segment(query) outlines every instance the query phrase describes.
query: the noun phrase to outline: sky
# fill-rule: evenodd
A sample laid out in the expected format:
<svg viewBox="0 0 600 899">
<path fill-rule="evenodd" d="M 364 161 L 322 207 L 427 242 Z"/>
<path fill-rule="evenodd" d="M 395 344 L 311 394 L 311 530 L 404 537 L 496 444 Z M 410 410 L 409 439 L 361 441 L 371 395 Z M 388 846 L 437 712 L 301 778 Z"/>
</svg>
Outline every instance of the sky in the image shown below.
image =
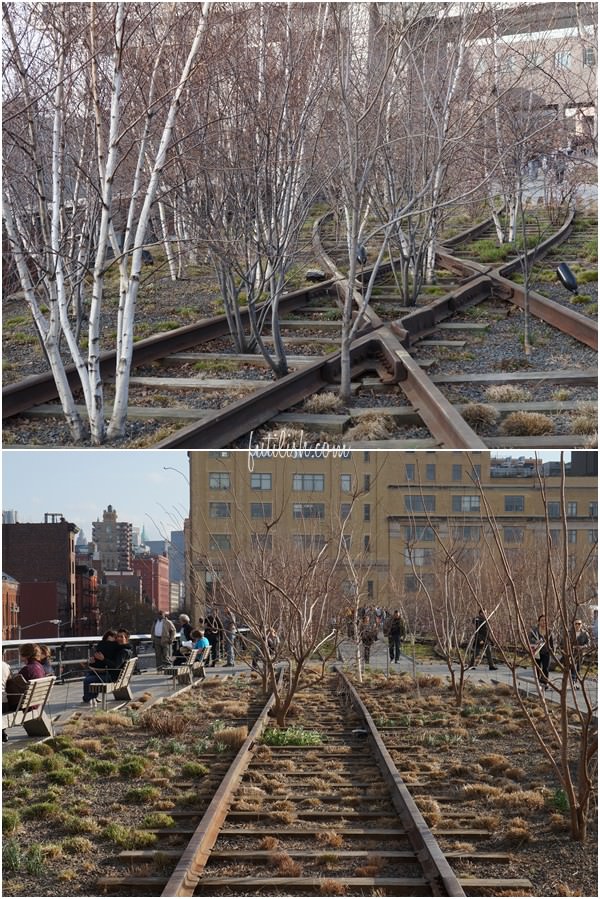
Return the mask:
<svg viewBox="0 0 600 899">
<path fill-rule="evenodd" d="M 45 513 L 59 513 L 82 529 L 87 540 L 91 540 L 91 522 L 102 519 L 102 513 L 110 503 L 117 512 L 118 520 L 131 522 L 134 527 L 143 527 L 146 539 L 155 540 L 167 538 L 172 530 L 181 530 L 189 509 L 188 451 L 166 450 L 5 450 L 2 454 L 2 510 L 17 510 L 19 522 L 43 522 Z M 547 451 L 537 454 L 545 461 L 559 457 L 558 452 Z M 523 451 L 497 451 L 494 455 L 523 455 Z M 570 459 L 570 453 L 565 453 L 565 460 Z"/>
</svg>

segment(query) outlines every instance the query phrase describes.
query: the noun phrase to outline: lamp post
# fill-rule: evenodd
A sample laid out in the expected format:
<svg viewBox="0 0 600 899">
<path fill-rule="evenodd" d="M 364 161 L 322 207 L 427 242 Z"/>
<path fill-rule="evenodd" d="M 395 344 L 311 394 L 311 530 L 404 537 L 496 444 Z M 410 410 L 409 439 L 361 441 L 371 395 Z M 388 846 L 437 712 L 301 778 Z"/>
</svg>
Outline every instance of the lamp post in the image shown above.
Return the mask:
<svg viewBox="0 0 600 899">
<path fill-rule="evenodd" d="M 57 626 L 57 636 L 60 636 L 60 627 L 63 622 L 59 619 L 46 619 L 40 621 L 23 626 L 19 625 L 19 640 L 21 639 L 22 633 L 25 630 L 45 623 L 49 623 L 53 624 Z"/>
</svg>

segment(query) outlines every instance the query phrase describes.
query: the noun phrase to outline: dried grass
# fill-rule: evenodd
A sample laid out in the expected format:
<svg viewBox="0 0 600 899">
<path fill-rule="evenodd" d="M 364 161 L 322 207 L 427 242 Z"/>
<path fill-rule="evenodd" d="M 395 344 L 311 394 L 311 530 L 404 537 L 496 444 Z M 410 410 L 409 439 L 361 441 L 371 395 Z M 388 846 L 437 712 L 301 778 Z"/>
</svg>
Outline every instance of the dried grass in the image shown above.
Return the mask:
<svg viewBox="0 0 600 899">
<path fill-rule="evenodd" d="M 344 844 L 344 840 L 342 836 L 333 831 L 323 831 L 316 835 L 317 842 L 330 846 L 333 848 L 341 848 Z"/>
<path fill-rule="evenodd" d="M 366 413 L 359 418 L 355 425 L 347 430 L 344 436 L 348 441 L 375 440 L 385 440 L 392 436 L 396 428 L 395 421 L 392 416 L 376 413 Z"/>
<path fill-rule="evenodd" d="M 385 865 L 384 859 L 376 855 L 368 857 L 365 864 L 356 868 L 354 872 L 355 876 L 360 877 L 375 877 L 381 872 Z"/>
<path fill-rule="evenodd" d="M 343 404 L 340 398 L 333 393 L 319 393 L 308 398 L 304 401 L 303 410 L 310 414 L 318 414 L 335 413 L 339 411 L 343 408 Z"/>
<path fill-rule="evenodd" d="M 495 423 L 499 417 L 498 411 L 491 405 L 480 403 L 469 403 L 462 408 L 462 417 L 469 425 L 476 432 Z"/>
<path fill-rule="evenodd" d="M 506 842 L 513 845 L 522 845 L 523 843 L 527 843 L 531 840 L 531 836 L 527 822 L 522 818 L 517 818 L 509 820 L 504 836 Z"/>
<path fill-rule="evenodd" d="M 545 802 L 544 797 L 538 792 L 531 790 L 524 791 L 522 790 L 516 790 L 512 792 L 506 792 L 495 798 L 495 804 L 499 806 L 524 812 L 544 809 Z"/>
<path fill-rule="evenodd" d="M 539 436 L 551 433 L 553 429 L 553 424 L 551 419 L 547 416 L 541 413 L 529 412 L 513 412 L 506 417 L 502 423 L 499 430 L 503 434 L 510 436 Z"/>
<path fill-rule="evenodd" d="M 302 872 L 302 866 L 285 852 L 273 854 L 271 859 L 281 876 L 294 877 L 299 877 Z"/>
<path fill-rule="evenodd" d="M 338 881 L 331 879 L 324 879 L 321 883 L 319 889 L 320 895 L 329 896 L 341 896 L 346 895 L 346 886 Z"/>
<path fill-rule="evenodd" d="M 424 818 L 429 827 L 433 827 L 441 823 L 443 818 L 441 809 L 439 804 L 436 800 L 416 798 L 416 803 Z"/>
<path fill-rule="evenodd" d="M 505 384 L 493 385 L 487 388 L 486 393 L 487 398 L 492 402 L 506 403 L 515 402 L 524 402 L 530 399 L 531 395 L 529 391 L 522 387 L 515 385 Z"/>
<path fill-rule="evenodd" d="M 248 727 L 245 725 L 236 727 L 226 728 L 217 732 L 216 737 L 218 742 L 232 749 L 239 749 L 245 741 L 248 735 Z"/>
<path fill-rule="evenodd" d="M 270 836 L 266 836 L 261 839 L 259 846 L 261 850 L 272 850 L 279 846 L 279 841 L 277 838 Z"/>
<path fill-rule="evenodd" d="M 510 767 L 510 761 L 504 756 L 497 754 L 490 754 L 479 757 L 478 762 L 484 769 L 488 769 L 494 773 L 498 773 L 503 772 L 506 768 Z"/>
<path fill-rule="evenodd" d="M 593 435 L 597 432 L 598 422 L 598 412 L 596 404 L 591 402 L 583 402 L 578 404 L 577 412 L 572 421 L 571 429 L 574 434 L 583 435 Z"/>
</svg>

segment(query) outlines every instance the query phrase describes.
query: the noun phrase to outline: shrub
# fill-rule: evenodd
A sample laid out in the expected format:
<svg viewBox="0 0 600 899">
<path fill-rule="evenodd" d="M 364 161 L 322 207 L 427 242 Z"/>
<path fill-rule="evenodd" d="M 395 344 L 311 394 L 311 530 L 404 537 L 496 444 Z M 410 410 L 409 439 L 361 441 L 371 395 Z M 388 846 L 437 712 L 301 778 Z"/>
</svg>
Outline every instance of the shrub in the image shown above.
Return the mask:
<svg viewBox="0 0 600 899">
<path fill-rule="evenodd" d="M 283 729 L 279 728 L 266 728 L 261 738 L 261 742 L 267 745 L 283 746 L 288 745 L 320 745 L 323 741 L 321 736 L 318 732 L 307 730 L 298 726 L 292 726 Z"/>
<path fill-rule="evenodd" d="M 61 813 L 58 803 L 45 801 L 45 802 L 35 803 L 22 810 L 22 816 L 24 820 L 36 819 L 50 820 L 58 818 Z"/>
<path fill-rule="evenodd" d="M 152 812 L 145 816 L 142 821 L 142 827 L 153 828 L 167 828 L 175 826 L 175 821 L 172 816 L 162 812 Z"/>
<path fill-rule="evenodd" d="M 124 801 L 127 802 L 136 804 L 150 802 L 160 797 L 160 791 L 155 787 L 147 785 L 148 786 L 137 787 L 130 789 L 124 796 Z"/>
<path fill-rule="evenodd" d="M 81 762 L 85 760 L 87 756 L 85 752 L 81 748 L 75 747 L 68 747 L 61 751 L 61 755 L 68 759 L 69 761 L 74 762 Z"/>
<path fill-rule="evenodd" d="M 64 785 L 74 784 L 77 780 L 76 773 L 66 768 L 60 768 L 56 770 L 49 772 L 47 776 L 49 782 Z"/>
<path fill-rule="evenodd" d="M 500 427 L 501 433 L 511 436 L 537 436 L 551 433 L 553 429 L 553 424 L 551 419 L 544 414 L 532 412 L 513 412 L 505 418 Z"/>
<path fill-rule="evenodd" d="M 24 750 L 19 759 L 14 762 L 13 770 L 19 772 L 40 772 L 44 766 L 44 762 L 43 758 L 37 755 Z"/>
<path fill-rule="evenodd" d="M 396 428 L 395 421 L 392 416 L 378 413 L 367 413 L 360 416 L 356 424 L 346 432 L 345 437 L 349 440 L 359 441 L 360 440 L 385 440 L 392 436 Z"/>
<path fill-rule="evenodd" d="M 133 850 L 143 848 L 151 845 L 155 843 L 158 837 L 154 834 L 146 831 L 137 830 L 134 828 L 128 828 L 119 824 L 109 824 L 102 832 L 102 836 L 106 839 L 125 849 Z"/>
<path fill-rule="evenodd" d="M 63 850 L 69 854 L 78 855 L 89 854 L 95 851 L 95 845 L 90 839 L 78 836 L 72 836 L 63 840 L 62 845 Z"/>
<path fill-rule="evenodd" d="M 469 403 L 463 407 L 462 416 L 467 423 L 477 432 L 481 429 L 492 425 L 497 421 L 499 414 L 493 406 L 481 403 Z"/>
<path fill-rule="evenodd" d="M 595 403 L 580 403 L 578 407 L 578 412 L 574 417 L 572 423 L 572 432 L 575 434 L 586 435 L 590 435 L 595 433 L 597 429 L 598 415 Z"/>
<path fill-rule="evenodd" d="M 88 767 L 89 771 L 103 777 L 109 776 L 115 773 L 117 769 L 116 764 L 107 760 L 99 759 L 91 762 Z"/>
</svg>

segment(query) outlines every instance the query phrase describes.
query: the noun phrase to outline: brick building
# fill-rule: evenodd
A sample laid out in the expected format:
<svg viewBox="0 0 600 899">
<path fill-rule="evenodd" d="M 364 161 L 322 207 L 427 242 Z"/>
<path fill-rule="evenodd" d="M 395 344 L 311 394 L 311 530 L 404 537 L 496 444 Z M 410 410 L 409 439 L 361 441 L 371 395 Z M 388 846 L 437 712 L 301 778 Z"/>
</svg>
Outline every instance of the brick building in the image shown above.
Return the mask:
<svg viewBox="0 0 600 899">
<path fill-rule="evenodd" d="M 20 586 L 17 580 L 3 572 L 2 577 L 2 641 L 11 640 L 19 638 L 18 624 L 19 620 L 19 602 Z"/>
<path fill-rule="evenodd" d="M 135 574 L 140 577 L 142 585 L 142 594 L 144 601 L 150 599 L 153 609 L 166 611 L 167 615 L 171 611 L 170 601 L 169 564 L 167 556 L 162 555 L 135 558 L 132 564 L 132 568 Z"/>
</svg>

